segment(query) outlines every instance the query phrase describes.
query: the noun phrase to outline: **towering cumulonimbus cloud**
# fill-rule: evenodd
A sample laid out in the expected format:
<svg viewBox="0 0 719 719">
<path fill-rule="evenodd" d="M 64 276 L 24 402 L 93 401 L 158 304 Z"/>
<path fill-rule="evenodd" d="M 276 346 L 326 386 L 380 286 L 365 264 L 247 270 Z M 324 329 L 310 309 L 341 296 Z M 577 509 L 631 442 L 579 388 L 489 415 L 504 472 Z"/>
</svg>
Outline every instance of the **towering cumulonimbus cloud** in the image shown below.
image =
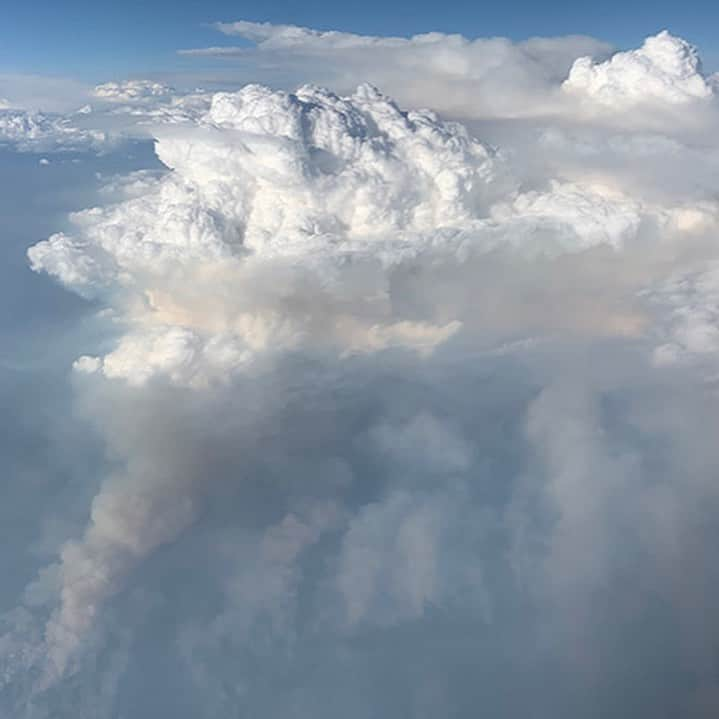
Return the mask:
<svg viewBox="0 0 719 719">
<path fill-rule="evenodd" d="M 105 441 L 108 472 L 94 479 L 86 521 L 31 584 L 0 640 L 0 700 L 26 719 L 69 715 L 223 717 L 244 712 L 260 717 L 475 716 L 478 707 L 505 716 L 582 714 L 593 696 L 598 716 L 636 717 L 636 707 L 705 719 L 719 706 L 714 656 L 719 624 L 711 601 L 719 588 L 711 547 L 719 535 L 715 387 L 716 319 L 717 149 L 690 116 L 683 125 L 625 121 L 629 106 L 712 108 L 714 100 L 693 49 L 665 33 L 607 61 L 604 45 L 586 40 L 472 43 L 434 34 L 404 41 L 241 23 L 220 28 L 250 38 L 280 57 L 352 57 L 370 48 L 404 59 L 421 95 L 432 96 L 434 75 L 423 88 L 415 67 L 427 54 L 488 91 L 502 84 L 517 53 L 543 78 L 542 97 L 529 93 L 520 125 L 484 125 L 504 141 L 499 147 L 429 110 L 407 110 L 370 84 L 344 95 L 310 84 L 289 92 L 253 84 L 236 91 L 175 96 L 168 88 L 138 82 L 100 86 L 103 98 L 153 132 L 157 156 L 167 170 L 111 179 L 99 196 L 104 204 L 72 214 L 68 227 L 29 249 L 30 265 L 99 305 L 103 339 L 78 350 L 73 373 L 79 410 Z M 588 118 L 578 107 L 604 105 L 608 115 Z M 596 50 L 601 60 L 575 59 Z M 504 97 L 497 114 L 512 114 Z"/>
<path fill-rule="evenodd" d="M 205 383 L 252 358 L 256 353 L 320 342 L 344 351 L 377 350 L 394 344 L 428 348 L 448 338 L 464 319 L 462 307 L 439 323 L 440 307 L 430 308 L 431 317 L 399 313 L 393 305 L 391 281 L 405 265 L 435 262 L 460 264 L 502 247 L 526 257 L 570 253 L 601 245 L 621 248 L 641 236 L 644 227 L 659 226 L 676 233 L 692 207 L 668 208 L 642 203 L 607 188 L 555 182 L 540 190 L 521 192 L 503 155 L 475 140 L 459 125 L 439 121 L 432 113 L 405 113 L 369 85 L 347 99 L 313 87 L 303 87 L 295 95 L 250 85 L 237 93 L 217 93 L 206 115 L 191 127 L 165 128 L 158 132 L 157 155 L 174 172 L 149 184 L 147 191 L 123 203 L 74 215 L 78 235 L 57 234 L 29 250 L 33 268 L 46 271 L 82 294 L 118 293 L 135 329 L 103 360 L 81 360 L 80 368 L 101 368 L 110 377 L 124 377 L 139 385 L 158 371 L 184 383 Z M 282 277 L 277 287 L 267 277 Z"/>
</svg>

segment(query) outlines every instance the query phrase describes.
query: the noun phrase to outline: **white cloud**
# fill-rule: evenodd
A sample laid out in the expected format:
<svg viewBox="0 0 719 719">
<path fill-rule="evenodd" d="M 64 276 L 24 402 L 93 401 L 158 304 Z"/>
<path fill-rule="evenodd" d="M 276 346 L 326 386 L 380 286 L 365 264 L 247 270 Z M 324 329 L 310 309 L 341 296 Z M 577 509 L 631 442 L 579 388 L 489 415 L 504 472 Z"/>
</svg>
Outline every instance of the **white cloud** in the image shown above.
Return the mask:
<svg viewBox="0 0 719 719">
<path fill-rule="evenodd" d="M 108 86 L 108 116 L 144 123 L 168 172 L 144 171 L 106 181 L 94 207 L 73 214 L 66 228 L 28 250 L 31 264 L 108 309 L 96 318 L 106 337 L 78 348 L 74 374 L 79 409 L 107 444 L 108 472 L 85 487 L 86 522 L 28 589 L 13 628 L 0 635 L 0 686 L 13 687 L 8 706 L 85 715 L 172 712 L 179 676 L 183 687 L 178 716 L 306 716 L 473 715 L 479 706 L 498 716 L 581 714 L 591 694 L 600 713 L 630 717 L 675 705 L 683 716 L 703 719 L 716 687 L 712 603 L 719 584 L 712 551 L 717 535 L 715 401 L 717 290 L 715 241 L 719 220 L 716 140 L 691 118 L 650 126 L 622 104 L 598 118 L 561 87 L 577 55 L 603 49 L 589 40 L 473 41 L 434 34 L 407 39 L 379 39 L 287 27 L 241 24 L 223 27 L 260 43 L 258 54 L 327 66 L 337 79 L 378 73 L 389 58 L 388 85 L 469 117 L 471 128 L 404 106 L 366 83 L 342 95 L 307 84 L 291 93 L 253 84 L 234 92 L 174 94 L 145 83 Z M 697 58 L 681 42 L 659 35 L 639 50 L 590 67 L 644 104 L 674 106 L 660 85 L 636 80 L 639 66 L 686 98 L 699 87 Z M 467 99 L 451 100 L 456 88 L 476 88 Z M 144 689 L 152 665 L 152 698 Z"/>
<path fill-rule="evenodd" d="M 118 82 L 107 82 L 96 86 L 93 91 L 93 95 L 100 100 L 112 102 L 122 102 L 127 103 L 149 101 L 167 97 L 175 94 L 173 88 L 161 83 L 149 80 L 135 79 Z"/>
<path fill-rule="evenodd" d="M 255 77 L 286 84 L 301 76 L 344 93 L 361 81 L 371 81 L 405 105 L 428 107 L 461 119 L 492 119 L 552 118 L 552 122 L 583 123 L 679 132 L 691 126 L 709 128 L 716 117 L 714 82 L 703 74 L 696 48 L 665 31 L 648 38 L 640 49 L 613 53 L 610 46 L 588 37 L 533 38 L 517 43 L 504 38 L 469 39 L 459 35 L 429 33 L 408 38 L 366 36 L 334 31 L 319 31 L 298 26 L 241 21 L 215 24 L 215 28 L 228 36 L 238 36 L 254 43 L 254 47 L 211 47 L 179 51 L 188 56 L 234 58 L 253 65 Z M 693 102 L 694 116 L 681 113 L 680 107 Z"/>
<path fill-rule="evenodd" d="M 590 57 L 579 58 L 573 64 L 568 77 L 562 86 L 564 91 L 583 99 L 616 110 L 630 110 L 641 104 L 668 105 L 682 105 L 710 100 L 714 95 L 711 81 L 703 76 L 699 57 L 695 48 L 682 39 L 663 31 L 657 35 L 647 38 L 641 48 L 626 52 L 618 52 L 605 62 L 596 62 Z"/>
<path fill-rule="evenodd" d="M 39 152 L 46 151 L 75 151 L 96 150 L 101 148 L 109 141 L 107 136 L 103 131 L 92 129 L 83 129 L 75 125 L 70 117 L 17 110 L 0 110 L 0 145 L 6 144 L 14 147 L 21 151 Z"/>
<path fill-rule="evenodd" d="M 705 208 L 705 223 L 681 220 L 703 210 L 651 204 L 606 187 L 551 181 L 541 190 L 520 191 L 502 154 L 472 138 L 464 128 L 427 112 L 403 112 L 394 102 L 367 84 L 345 98 L 309 85 L 292 94 L 251 85 L 236 93 L 218 93 L 194 124 L 159 130 L 158 156 L 174 172 L 156 178 L 146 174 L 127 183 L 129 199 L 74 215 L 74 235 L 57 234 L 28 252 L 34 269 L 50 272 L 76 291 L 110 297 L 129 327 L 115 349 L 101 358 L 82 357 L 76 369 L 141 388 L 162 380 L 200 392 L 233 383 L 275 358 L 301 350 L 342 358 L 400 348 L 426 357 L 451 340 L 476 342 L 492 324 L 503 333 L 535 311 L 539 325 L 552 323 L 551 289 L 540 290 L 531 313 L 511 298 L 513 289 L 494 290 L 493 303 L 506 295 L 493 320 L 479 318 L 469 282 L 497 252 L 512 266 L 553 261 L 601 247 L 610 252 L 643 252 L 645 239 L 691 237 L 716 226 L 716 208 Z M 163 543 L 172 541 L 194 520 L 200 479 L 186 468 L 169 474 L 150 446 L 147 461 L 131 449 L 129 476 L 107 482 L 94 501 L 91 520 L 81 542 L 68 545 L 62 552 L 63 599 L 47 630 L 48 651 L 60 673 L 132 568 Z M 440 539 L 449 510 L 434 499 L 394 493 L 382 505 L 367 507 L 349 526 L 337 581 L 352 624 L 377 611 L 385 622 L 422 615 L 427 605 L 441 601 L 447 591 L 439 588 Z M 582 284 L 575 288 L 577 324 L 584 331 L 634 336 L 642 331 L 643 320 L 624 310 L 586 303 Z M 440 439 L 440 468 L 462 449 L 453 439 Z M 453 575 L 449 582 L 474 587 L 475 575 Z M 390 605 L 377 598 L 391 576 Z M 421 276 L 438 272 L 430 293 Z"/>
<path fill-rule="evenodd" d="M 343 285 L 343 263 L 355 255 L 358 277 L 379 259 L 388 266 L 436 243 L 434 236 L 439 228 L 456 247 L 458 233 L 473 225 L 482 232 L 493 197 L 510 187 L 500 160 L 458 126 L 442 123 L 430 113 L 403 113 L 388 99 L 367 85 L 345 100 L 313 87 L 301 88 L 295 96 L 250 85 L 237 94 L 219 93 L 194 129 L 163 130 L 157 146 L 159 157 L 175 172 L 149 183 L 144 193 L 116 206 L 79 213 L 73 218 L 81 236 L 56 235 L 30 250 L 33 267 L 46 270 L 83 293 L 118 284 L 134 293 L 135 276 L 155 276 L 159 284 L 142 292 L 150 322 L 160 327 L 162 347 L 180 347 L 162 328 L 183 323 L 183 349 L 175 359 L 189 371 L 195 351 L 205 353 L 207 337 L 220 332 L 214 313 L 225 314 L 221 356 L 243 356 L 245 351 L 288 346 L 321 333 L 342 347 L 359 350 L 406 343 L 427 349 L 451 335 L 452 325 L 439 326 L 386 316 L 386 300 L 363 298 L 364 286 Z M 314 326 L 314 317 L 286 316 L 278 310 L 283 298 L 270 288 L 253 298 L 223 299 L 214 292 L 207 295 L 208 304 L 180 300 L 164 287 L 167 276 L 191 273 L 214 286 L 234 284 L 241 275 L 264 277 L 273 259 L 306 302 L 321 302 L 323 293 L 345 295 L 346 308 L 328 319 L 330 326 Z M 135 365 L 113 354 L 112 372 Z M 284 258 L 302 259 L 294 269 Z M 169 362 L 172 353 L 158 353 Z M 120 351 L 125 358 L 131 344 Z M 488 233 L 487 244 L 497 243 Z"/>
<path fill-rule="evenodd" d="M 558 88 L 576 57 L 586 54 L 604 59 L 611 48 L 607 44 L 587 37 L 533 38 L 517 44 L 505 38 L 468 39 L 460 35 L 429 33 L 406 38 L 365 36 L 334 31 L 324 32 L 301 27 L 241 21 L 230 23 L 216 23 L 215 28 L 228 35 L 242 37 L 256 43 L 256 49 L 223 47 L 182 50 L 182 55 L 236 57 L 256 62 L 260 74 L 280 65 L 285 73 L 289 70 L 345 93 L 360 82 L 372 82 L 403 103 L 413 106 L 430 107 L 459 117 L 520 117 L 553 114 L 561 102 Z"/>
<path fill-rule="evenodd" d="M 350 353 L 403 345 L 427 352 L 453 335 L 466 316 L 412 317 L 394 313 L 387 294 L 392 275 L 411 263 L 480 261 L 481 255 L 505 247 L 527 258 L 576 252 L 603 245 L 617 249 L 641 242 L 642 234 L 660 227 L 667 232 L 704 232 L 716 219 L 712 205 L 665 206 L 635 200 L 608 186 L 554 182 L 540 190 L 521 192 L 503 155 L 472 138 L 460 125 L 442 122 L 430 112 L 402 112 L 392 101 L 367 85 L 346 99 L 308 85 L 291 94 L 251 85 L 236 93 L 216 93 L 207 112 L 192 124 L 158 129 L 157 155 L 174 172 L 162 177 L 145 176 L 127 201 L 74 214 L 75 233 L 56 235 L 29 250 L 33 268 L 49 272 L 84 295 L 121 290 L 139 333 L 108 356 L 103 366 L 110 375 L 131 377 L 136 369 L 144 382 L 156 372 L 168 372 L 180 382 L 205 382 L 258 353 L 320 342 Z M 284 309 L 289 297 L 312 311 L 293 313 Z M 693 213 L 706 219 L 695 226 L 675 220 Z M 266 278 L 280 274 L 285 286 L 274 288 Z M 154 347 L 151 362 L 141 355 L 145 345 Z M 322 322 L 313 315 L 324 305 Z"/>
<path fill-rule="evenodd" d="M 719 272 L 716 261 L 702 263 L 688 271 L 681 272 L 647 293 L 650 298 L 662 311 L 661 339 L 666 340 L 656 348 L 654 355 L 655 362 L 661 366 L 685 362 L 706 364 L 709 374 L 713 374 L 719 351 Z"/>
</svg>

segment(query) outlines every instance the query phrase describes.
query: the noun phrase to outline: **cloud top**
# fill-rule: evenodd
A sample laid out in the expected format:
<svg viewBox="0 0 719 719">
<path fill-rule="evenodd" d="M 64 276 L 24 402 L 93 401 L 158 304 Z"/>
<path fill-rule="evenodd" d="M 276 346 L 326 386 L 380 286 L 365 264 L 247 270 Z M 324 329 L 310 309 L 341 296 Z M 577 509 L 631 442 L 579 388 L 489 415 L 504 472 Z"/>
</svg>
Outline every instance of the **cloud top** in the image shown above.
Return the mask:
<svg viewBox="0 0 719 719">
<path fill-rule="evenodd" d="M 568 77 L 562 86 L 566 92 L 611 108 L 623 110 L 644 103 L 655 103 L 673 105 L 683 105 L 698 101 L 705 101 L 714 96 L 711 84 L 702 74 L 700 60 L 696 49 L 684 40 L 663 31 L 655 36 L 647 38 L 641 48 L 625 52 L 618 52 L 605 62 L 596 62 L 590 57 L 579 58 L 573 64 Z"/>
<path fill-rule="evenodd" d="M 318 31 L 303 27 L 239 21 L 231 23 L 219 23 L 214 26 L 226 35 L 242 37 L 256 44 L 255 48 L 238 47 L 200 48 L 179 51 L 184 55 L 232 57 L 255 61 L 260 69 L 272 58 L 283 66 L 295 65 L 317 82 L 328 85 L 341 92 L 348 92 L 360 82 L 370 81 L 406 104 L 431 107 L 467 117 L 480 115 L 513 117 L 554 112 L 557 101 L 555 92 L 575 59 L 581 55 L 606 58 L 611 46 L 583 35 L 551 38 L 533 38 L 516 44 L 505 38 L 485 38 L 469 39 L 457 34 L 427 33 L 406 38 L 366 36 L 334 31 Z"/>
</svg>

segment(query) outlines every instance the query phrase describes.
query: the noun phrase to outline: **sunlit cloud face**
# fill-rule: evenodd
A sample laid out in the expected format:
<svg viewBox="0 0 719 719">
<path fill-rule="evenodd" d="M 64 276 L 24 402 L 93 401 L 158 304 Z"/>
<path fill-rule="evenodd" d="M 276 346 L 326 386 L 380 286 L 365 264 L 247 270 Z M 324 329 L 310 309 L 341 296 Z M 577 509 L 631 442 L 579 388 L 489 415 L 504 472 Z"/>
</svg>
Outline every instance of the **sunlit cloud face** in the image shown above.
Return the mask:
<svg viewBox="0 0 719 719">
<path fill-rule="evenodd" d="M 108 178 L 95 206 L 71 214 L 63 229 L 28 249 L 29 265 L 101 307 L 96 321 L 111 339 L 79 346 L 71 374 L 79 414 L 106 447 L 105 471 L 83 487 L 83 522 L 53 545 L 53 556 L 5 616 L 0 642 L 0 705 L 18 717 L 132 716 L 223 717 L 448 716 L 657 716 L 713 717 L 719 704 L 714 600 L 719 578 L 710 548 L 719 536 L 716 431 L 718 148 L 708 129 L 716 116 L 716 91 L 692 47 L 663 32 L 637 50 L 616 54 L 590 38 L 539 39 L 520 44 L 433 34 L 402 41 L 233 22 L 218 29 L 259 43 L 254 56 L 295 63 L 312 81 L 323 64 L 332 90 L 310 83 L 287 92 L 252 83 L 235 92 L 178 92 L 164 84 L 139 80 L 101 84 L 93 91 L 99 108 L 54 120 L 46 135 L 104 127 L 101 143 L 151 133 L 164 169 Z M 360 74 L 383 85 L 342 86 Z"/>
</svg>

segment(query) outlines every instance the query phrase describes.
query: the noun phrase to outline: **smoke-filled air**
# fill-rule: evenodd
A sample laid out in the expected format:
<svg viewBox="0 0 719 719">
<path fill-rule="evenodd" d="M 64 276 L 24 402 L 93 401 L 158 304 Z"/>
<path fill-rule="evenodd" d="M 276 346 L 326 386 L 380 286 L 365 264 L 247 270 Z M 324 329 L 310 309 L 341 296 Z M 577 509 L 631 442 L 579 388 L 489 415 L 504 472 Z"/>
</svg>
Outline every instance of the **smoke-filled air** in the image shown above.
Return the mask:
<svg viewBox="0 0 719 719">
<path fill-rule="evenodd" d="M 433 33 L 408 37 L 380 37 L 243 21 L 213 25 L 223 45 L 179 49 L 182 63 L 220 62 L 225 86 L 202 87 L 142 78 L 74 86 L 68 105 L 33 106 L 10 84 L 0 112 L 0 152 L 8 227 L 23 255 L 2 277 L 28 276 L 8 317 L 18 317 L 0 358 L 6 429 L 0 564 L 0 716 L 7 719 L 560 719 L 710 719 L 719 715 L 719 384 L 719 85 L 690 43 L 664 30 L 626 51 L 583 35 L 509 41 Z M 17 215 L 30 171 L 48 184 L 37 201 Z"/>
</svg>

